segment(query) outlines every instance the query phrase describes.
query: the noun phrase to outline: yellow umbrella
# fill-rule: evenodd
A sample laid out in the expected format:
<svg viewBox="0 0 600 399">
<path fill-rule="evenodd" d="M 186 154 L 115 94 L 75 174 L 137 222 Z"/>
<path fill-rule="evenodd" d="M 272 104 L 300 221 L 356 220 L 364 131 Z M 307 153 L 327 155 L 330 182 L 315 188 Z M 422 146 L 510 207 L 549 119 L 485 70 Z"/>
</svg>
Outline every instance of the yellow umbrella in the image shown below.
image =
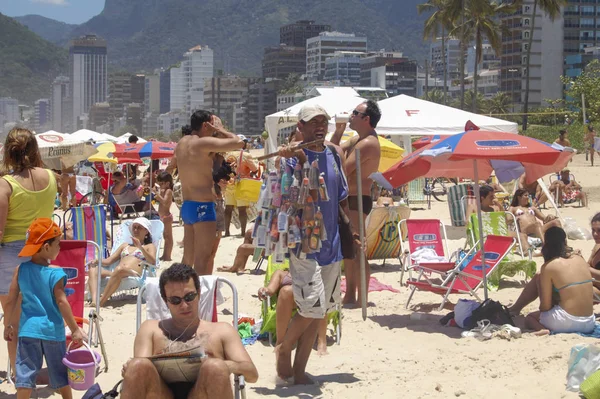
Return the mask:
<svg viewBox="0 0 600 399">
<path fill-rule="evenodd" d="M 116 164 L 119 161 L 112 155 L 116 149 L 114 143 L 110 142 L 103 143 L 97 144 L 95 146 L 98 152 L 88 158 L 88 161 L 93 162 L 104 162 Z"/>
<path fill-rule="evenodd" d="M 381 154 L 380 161 L 378 169 L 379 172 L 384 172 L 392 166 L 402 159 L 403 154 L 405 150 L 392 142 L 386 139 L 381 136 L 377 136 L 380 144 L 380 150 Z M 342 135 L 341 141 L 345 141 L 353 137 L 356 133 L 352 131 L 347 131 Z"/>
</svg>

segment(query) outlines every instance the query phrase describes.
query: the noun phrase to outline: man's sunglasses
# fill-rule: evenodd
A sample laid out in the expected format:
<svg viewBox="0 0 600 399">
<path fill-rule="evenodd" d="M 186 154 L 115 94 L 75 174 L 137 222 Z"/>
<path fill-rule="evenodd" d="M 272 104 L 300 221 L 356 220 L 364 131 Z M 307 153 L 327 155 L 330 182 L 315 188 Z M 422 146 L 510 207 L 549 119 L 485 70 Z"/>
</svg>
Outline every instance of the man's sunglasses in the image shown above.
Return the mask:
<svg viewBox="0 0 600 399">
<path fill-rule="evenodd" d="M 367 114 L 356 110 L 353 110 L 352 113 L 353 116 L 359 116 L 357 115 L 361 114 L 365 116 L 367 116 Z"/>
<path fill-rule="evenodd" d="M 182 297 L 176 296 L 167 297 L 166 299 L 169 303 L 173 305 L 177 305 L 181 304 L 182 301 L 186 301 L 184 302 L 189 303 L 193 301 L 197 298 L 198 294 L 197 292 L 190 292 Z"/>
</svg>

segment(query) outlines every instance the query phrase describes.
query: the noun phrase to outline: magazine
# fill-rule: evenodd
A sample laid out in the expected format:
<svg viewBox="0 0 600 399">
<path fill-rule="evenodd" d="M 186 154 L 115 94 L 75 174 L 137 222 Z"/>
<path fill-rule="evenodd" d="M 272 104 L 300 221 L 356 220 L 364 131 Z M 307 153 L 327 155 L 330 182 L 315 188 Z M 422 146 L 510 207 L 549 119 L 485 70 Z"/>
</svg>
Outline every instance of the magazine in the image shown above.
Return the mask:
<svg viewBox="0 0 600 399">
<path fill-rule="evenodd" d="M 199 345 L 184 351 L 154 355 L 149 358 L 155 366 L 159 374 L 165 383 L 186 382 L 195 382 L 197 378 L 202 361 L 206 356 L 203 345 Z"/>
</svg>

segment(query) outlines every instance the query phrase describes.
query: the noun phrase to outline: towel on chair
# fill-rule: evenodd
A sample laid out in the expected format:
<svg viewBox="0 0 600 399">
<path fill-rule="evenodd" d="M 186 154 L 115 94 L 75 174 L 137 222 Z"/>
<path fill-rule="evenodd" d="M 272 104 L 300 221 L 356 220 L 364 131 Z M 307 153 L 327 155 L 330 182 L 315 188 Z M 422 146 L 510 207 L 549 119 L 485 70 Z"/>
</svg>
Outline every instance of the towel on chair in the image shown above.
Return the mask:
<svg viewBox="0 0 600 399">
<path fill-rule="evenodd" d="M 89 176 L 76 176 L 76 191 L 82 195 L 86 195 L 88 193 L 92 192 L 93 186 L 93 179 Z"/>
<path fill-rule="evenodd" d="M 217 278 L 214 276 L 203 276 L 200 280 L 200 299 L 198 307 L 199 316 L 202 320 L 211 321 L 217 321 L 215 309 L 217 296 L 220 297 L 216 292 L 217 286 L 216 282 Z M 165 302 L 160 295 L 159 282 L 159 277 L 148 277 L 146 280 L 146 289 L 147 319 L 160 320 L 166 319 L 172 317 Z"/>
<path fill-rule="evenodd" d="M 444 262 L 445 263 L 450 261 L 446 257 L 442 256 L 438 256 L 434 249 L 430 248 L 422 248 L 413 252 L 410 256 L 412 261 L 417 264 L 422 263 L 440 263 Z"/>
<path fill-rule="evenodd" d="M 399 293 L 400 291 L 396 289 L 389 285 L 384 284 L 380 282 L 374 277 L 370 277 L 368 290 L 369 292 L 382 291 L 387 290 L 395 293 Z M 346 279 L 344 278 L 343 277 L 340 287 L 341 292 L 344 293 L 346 292 Z"/>
</svg>

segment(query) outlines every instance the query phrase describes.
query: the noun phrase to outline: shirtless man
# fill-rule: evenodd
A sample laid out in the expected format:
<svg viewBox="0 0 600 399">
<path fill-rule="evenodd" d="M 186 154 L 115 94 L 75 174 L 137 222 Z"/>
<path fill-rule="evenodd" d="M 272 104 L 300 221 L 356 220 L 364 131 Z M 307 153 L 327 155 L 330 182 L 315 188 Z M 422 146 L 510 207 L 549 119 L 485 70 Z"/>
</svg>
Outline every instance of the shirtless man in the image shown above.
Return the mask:
<svg viewBox="0 0 600 399">
<path fill-rule="evenodd" d="M 198 314 L 200 287 L 198 276 L 194 270 L 182 263 L 175 263 L 161 274 L 159 284 L 162 298 L 166 303 L 173 318 L 164 320 L 146 320 L 141 326 L 135 338 L 134 347 L 134 358 L 129 360 L 122 368 L 123 384 L 122 399 L 165 399 L 178 397 L 219 399 L 224 398 L 233 398 L 232 386 L 230 380 L 230 374 L 243 375 L 247 382 L 256 382 L 258 378 L 257 369 L 243 346 L 237 332 L 229 323 L 216 323 L 200 320 Z M 202 362 L 195 382 L 165 383 L 155 367 L 148 357 L 159 354 L 179 351 L 199 345 L 203 344 L 206 357 Z"/>
<path fill-rule="evenodd" d="M 545 203 L 548 199 L 542 188 L 539 184 L 537 180 L 532 183 L 527 183 L 526 175 L 525 173 L 520 176 L 518 183 L 518 188 L 526 190 L 530 195 L 534 206 L 538 207 Z"/>
<path fill-rule="evenodd" d="M 194 267 L 200 276 L 207 274 L 214 242 L 216 238 L 216 211 L 214 199 L 212 170 L 215 153 L 238 150 L 246 148 L 246 142 L 236 135 L 225 130 L 222 125 L 220 119 L 208 111 L 198 110 L 193 113 L 191 119 L 191 134 L 183 137 L 177 144 L 175 151 L 184 202 L 181 209 L 181 214 L 184 225 L 184 244 L 183 263 Z"/>
<path fill-rule="evenodd" d="M 377 105 L 374 101 L 369 100 L 357 106 L 351 115 L 349 127 L 359 134 L 341 144 L 342 149 L 345 153 L 346 158 L 345 167 L 349 189 L 348 203 L 350 211 L 349 217 L 353 226 L 358 229 L 359 215 L 357 195 L 362 195 L 363 201 L 362 217 L 364 222 L 372 209 L 371 188 L 372 182 L 369 176 L 378 171 L 380 159 L 380 145 L 375 128 L 381 117 L 381 113 Z M 358 287 L 358 301 L 360 302 L 362 294 L 360 284 L 360 265 L 358 256 L 365 256 L 357 249 L 357 257 L 353 259 L 345 259 L 344 265 L 347 287 L 343 304 L 353 304 L 357 302 L 356 291 Z M 360 148 L 362 193 L 357 193 L 357 185 L 355 148 Z M 340 145 L 341 138 L 346 128 L 346 123 L 338 123 L 331 141 L 335 144 Z M 368 283 L 370 276 L 370 268 L 368 263 L 365 259 L 366 273 L 366 280 Z M 365 295 L 368 299 L 368 291 Z"/>
</svg>

